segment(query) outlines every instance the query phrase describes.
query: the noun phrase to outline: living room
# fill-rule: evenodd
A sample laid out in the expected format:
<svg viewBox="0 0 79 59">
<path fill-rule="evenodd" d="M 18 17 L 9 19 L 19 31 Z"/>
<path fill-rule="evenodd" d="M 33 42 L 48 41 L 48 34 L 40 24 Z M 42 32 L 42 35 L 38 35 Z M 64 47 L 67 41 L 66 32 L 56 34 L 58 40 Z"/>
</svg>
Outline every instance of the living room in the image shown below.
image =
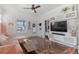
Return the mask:
<svg viewBox="0 0 79 59">
<path fill-rule="evenodd" d="M 78 31 L 78 25 L 77 27 L 78 23 L 78 7 L 79 5 L 73 4 L 0 4 L 0 33 L 1 33 L 0 36 L 0 54 L 19 54 L 17 53 L 22 54 L 73 54 L 78 53 L 78 41 L 77 43 L 78 39 L 77 39 L 79 36 L 77 34 L 79 34 L 79 33 L 77 33 Z M 14 50 L 13 48 L 14 46 Z"/>
</svg>

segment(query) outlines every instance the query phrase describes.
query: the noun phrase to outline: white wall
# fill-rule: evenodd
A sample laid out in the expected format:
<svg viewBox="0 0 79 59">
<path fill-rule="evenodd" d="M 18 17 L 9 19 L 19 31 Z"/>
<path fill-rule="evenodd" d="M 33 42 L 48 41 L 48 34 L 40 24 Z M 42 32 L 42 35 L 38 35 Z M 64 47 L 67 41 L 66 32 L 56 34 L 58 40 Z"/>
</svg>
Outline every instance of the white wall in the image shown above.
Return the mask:
<svg viewBox="0 0 79 59">
<path fill-rule="evenodd" d="M 45 20 L 50 20 L 50 18 L 55 16 L 56 17 L 56 16 L 63 15 L 63 13 L 62 10 L 65 6 L 69 6 L 69 5 L 64 5 L 54 9 L 54 10 L 52 10 L 44 14 L 39 16 L 39 17 L 37 17 L 37 23 L 40 23 L 41 22 L 42 23 L 42 30 L 41 31 L 39 30 L 39 25 L 37 29 L 38 31 L 37 34 L 38 36 L 42 36 L 43 37 L 45 36 L 45 25 L 44 25 L 44 22 Z M 68 46 L 75 47 L 76 44 L 76 37 L 75 38 L 73 38 L 69 36 L 70 35 L 70 32 L 68 32 L 66 33 L 66 39 L 65 40 L 63 40 L 65 37 L 64 38 L 62 38 L 62 41 L 60 39 L 57 42 L 61 43 Z M 67 20 L 68 22 L 72 23 L 73 21 L 75 22 L 74 20 L 77 20 L 74 18 L 74 19 L 60 19 L 55 21 L 60 21 L 60 20 Z M 50 34 L 50 32 L 48 33 L 49 36 L 52 36 L 52 34 Z M 68 31 L 70 30 L 71 31 L 68 27 Z M 75 24 L 71 24 L 76 26 Z M 70 27 L 72 27 L 71 25 Z M 56 36 L 57 38 L 58 36 Z M 52 39 L 54 39 L 53 37 Z M 62 17 L 61 18 L 62 18 Z M 69 25 L 68 26 L 69 26 Z M 49 37 L 50 38 L 50 37 Z"/>
<path fill-rule="evenodd" d="M 77 42 L 78 46 L 77 44 L 78 50 L 78 54 L 79 52 L 79 3 L 78 5 L 78 9 L 77 7 L 78 11 L 78 16 L 76 24 L 77 22 Z"/>
<path fill-rule="evenodd" d="M 39 32 L 38 36 L 39 34 L 44 35 L 44 31 L 45 33 L 44 29 L 45 29 L 44 25 L 44 21 L 47 20 L 48 20 L 52 17 L 59 15 L 61 15 L 61 13 L 60 13 L 62 8 L 66 5 L 62 6 L 61 6 L 50 11 L 44 14 L 40 15 L 38 15 L 37 20 L 38 23 L 42 22 L 41 23 L 43 24 L 42 27 L 43 28 L 41 32 L 40 33 L 38 29 L 38 34 Z"/>
<path fill-rule="evenodd" d="M 17 9 L 12 10 L 10 7 L 4 8 L 5 7 L 1 8 L 3 7 L 0 8 L 2 11 L 2 17 L 3 23 L 5 23 L 8 28 L 7 27 L 7 32 L 13 36 L 13 37 L 20 36 L 24 36 L 25 35 L 27 37 L 34 35 L 36 33 L 32 33 L 32 30 L 28 30 L 27 27 L 28 29 L 28 21 L 31 21 L 32 24 L 34 22 L 33 18 L 34 20 L 33 15 L 34 14 L 26 14 L 22 12 L 15 10 Z M 15 25 L 16 21 L 17 20 L 19 20 L 18 19 L 27 21 L 26 22 L 26 31 L 22 32 L 23 33 L 18 33 L 16 30 L 16 25 L 15 27 L 16 23 Z M 10 28 L 11 27 L 7 24 L 9 23 L 13 23 L 14 25 L 14 26 Z"/>
<path fill-rule="evenodd" d="M 39 34 L 44 35 L 44 31 L 45 33 L 44 29 L 45 31 L 44 22 L 45 20 L 49 20 L 52 16 L 53 17 L 57 15 L 61 15 L 60 14 L 61 9 L 65 6 L 61 6 L 59 7 L 54 9 L 44 14 L 40 15 L 38 15 L 37 20 L 38 24 L 39 23 L 41 22 L 42 24 L 42 28 L 43 28 L 41 32 L 40 33 L 38 29 L 38 36 Z"/>
</svg>

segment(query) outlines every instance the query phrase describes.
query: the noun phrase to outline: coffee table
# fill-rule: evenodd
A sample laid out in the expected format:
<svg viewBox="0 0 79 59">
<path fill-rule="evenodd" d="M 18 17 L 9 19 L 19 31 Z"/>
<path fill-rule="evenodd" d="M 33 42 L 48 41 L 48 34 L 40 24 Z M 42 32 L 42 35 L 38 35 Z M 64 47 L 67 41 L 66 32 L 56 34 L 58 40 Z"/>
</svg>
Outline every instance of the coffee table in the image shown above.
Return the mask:
<svg viewBox="0 0 79 59">
<path fill-rule="evenodd" d="M 23 45 L 26 51 L 29 52 L 35 51 L 37 48 L 32 44 L 34 43 L 28 42 L 23 42 Z"/>
</svg>

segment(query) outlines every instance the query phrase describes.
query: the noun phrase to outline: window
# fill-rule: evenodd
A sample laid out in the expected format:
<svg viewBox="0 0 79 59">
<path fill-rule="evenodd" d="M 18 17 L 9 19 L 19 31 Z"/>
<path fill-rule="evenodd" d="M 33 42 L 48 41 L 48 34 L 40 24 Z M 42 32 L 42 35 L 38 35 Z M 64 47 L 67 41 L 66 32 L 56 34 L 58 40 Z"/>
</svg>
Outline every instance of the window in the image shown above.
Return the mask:
<svg viewBox="0 0 79 59">
<path fill-rule="evenodd" d="M 16 27 L 17 31 L 20 31 L 21 32 L 25 30 L 25 20 L 17 20 L 16 23 Z"/>
</svg>

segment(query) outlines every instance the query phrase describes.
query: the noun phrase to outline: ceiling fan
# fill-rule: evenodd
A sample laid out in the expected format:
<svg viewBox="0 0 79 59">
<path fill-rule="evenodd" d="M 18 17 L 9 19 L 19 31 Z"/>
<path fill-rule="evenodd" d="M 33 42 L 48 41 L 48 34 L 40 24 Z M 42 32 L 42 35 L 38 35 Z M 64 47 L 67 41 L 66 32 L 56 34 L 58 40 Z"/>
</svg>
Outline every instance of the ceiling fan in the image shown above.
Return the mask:
<svg viewBox="0 0 79 59">
<path fill-rule="evenodd" d="M 24 9 L 30 9 L 34 11 L 34 13 L 37 13 L 36 9 L 40 7 L 40 5 L 35 6 L 33 3 L 31 8 L 28 8 L 24 7 Z"/>
</svg>

